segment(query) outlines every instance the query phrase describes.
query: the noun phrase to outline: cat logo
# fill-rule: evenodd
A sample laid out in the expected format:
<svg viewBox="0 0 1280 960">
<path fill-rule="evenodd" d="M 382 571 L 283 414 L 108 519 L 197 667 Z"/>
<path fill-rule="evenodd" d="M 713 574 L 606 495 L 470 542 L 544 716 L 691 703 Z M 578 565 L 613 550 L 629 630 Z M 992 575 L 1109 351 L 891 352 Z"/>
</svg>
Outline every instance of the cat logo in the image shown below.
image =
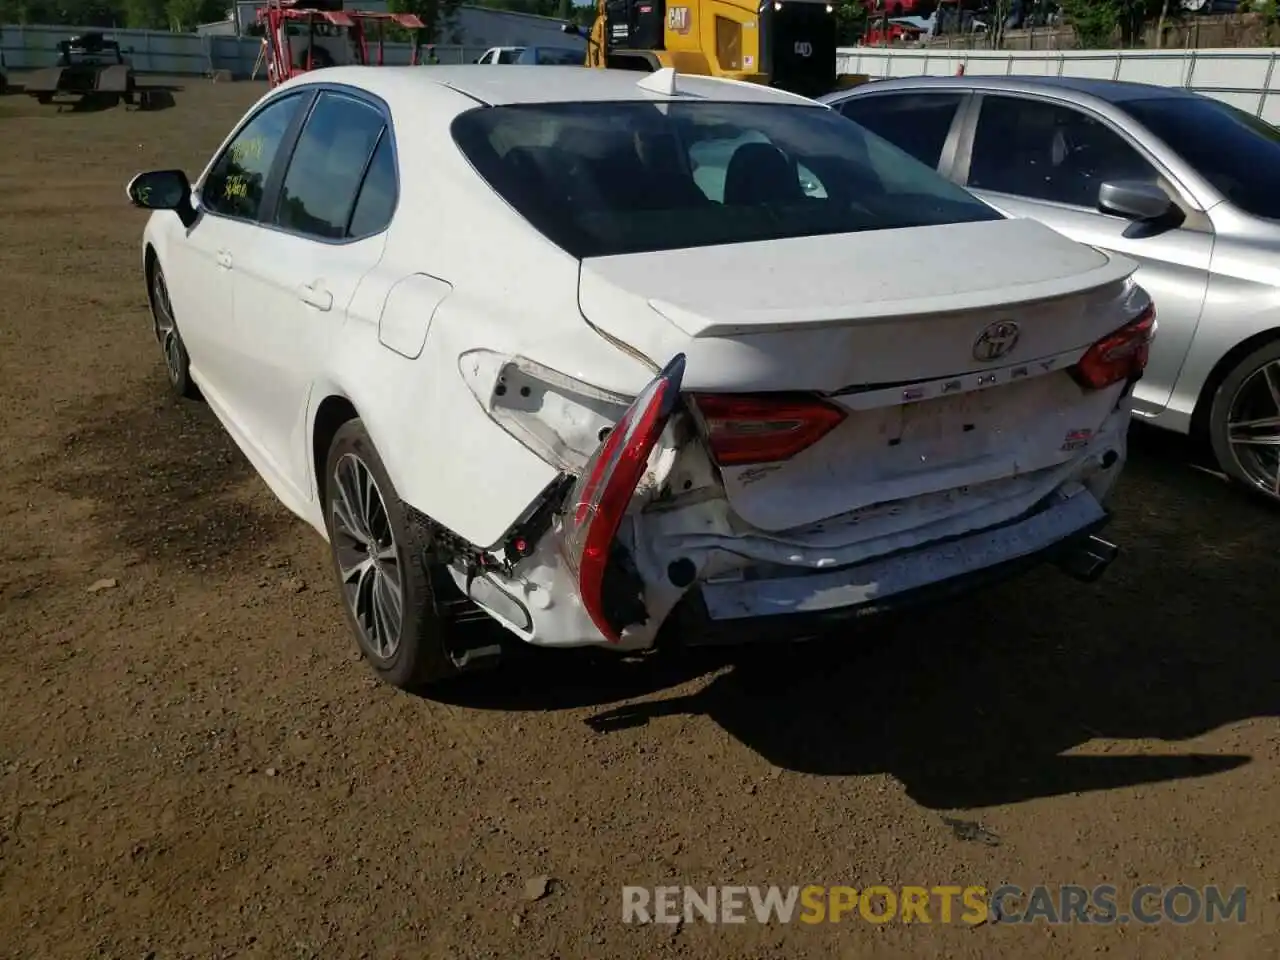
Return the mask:
<svg viewBox="0 0 1280 960">
<path fill-rule="evenodd" d="M 680 34 L 687 34 L 691 27 L 691 18 L 690 7 L 669 7 L 667 13 L 667 29 Z"/>
<path fill-rule="evenodd" d="M 812 54 L 812 43 L 805 41 L 797 41 L 794 45 L 794 54 L 803 58 L 809 58 Z"/>
</svg>

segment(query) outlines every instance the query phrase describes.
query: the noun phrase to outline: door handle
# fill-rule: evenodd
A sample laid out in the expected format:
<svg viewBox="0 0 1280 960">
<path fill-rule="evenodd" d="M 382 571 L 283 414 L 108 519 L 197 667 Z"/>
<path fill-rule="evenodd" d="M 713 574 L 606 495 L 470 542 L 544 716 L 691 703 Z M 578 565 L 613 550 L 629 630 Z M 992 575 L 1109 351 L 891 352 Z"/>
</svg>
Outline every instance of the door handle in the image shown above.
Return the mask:
<svg viewBox="0 0 1280 960">
<path fill-rule="evenodd" d="M 226 250 L 219 250 L 216 255 L 216 261 L 219 267 L 229 270 L 232 266 L 232 257 L 230 252 Z"/>
<path fill-rule="evenodd" d="M 333 301 L 332 294 L 323 288 L 322 284 L 318 283 L 314 285 L 302 285 L 298 290 L 298 297 L 305 303 L 321 311 L 327 311 L 331 309 Z"/>
</svg>

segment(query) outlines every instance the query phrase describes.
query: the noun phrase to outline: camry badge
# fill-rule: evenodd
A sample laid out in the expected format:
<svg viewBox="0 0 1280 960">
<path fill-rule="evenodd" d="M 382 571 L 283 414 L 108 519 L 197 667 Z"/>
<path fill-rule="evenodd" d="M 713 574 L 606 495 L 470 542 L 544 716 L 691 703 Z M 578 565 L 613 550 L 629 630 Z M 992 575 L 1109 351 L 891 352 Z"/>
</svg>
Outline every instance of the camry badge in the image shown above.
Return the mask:
<svg viewBox="0 0 1280 960">
<path fill-rule="evenodd" d="M 1002 320 L 989 325 L 980 333 L 973 346 L 973 356 L 976 360 L 987 362 L 998 360 L 1009 354 L 1015 348 L 1020 336 L 1020 327 L 1016 322 L 1009 320 Z"/>
</svg>

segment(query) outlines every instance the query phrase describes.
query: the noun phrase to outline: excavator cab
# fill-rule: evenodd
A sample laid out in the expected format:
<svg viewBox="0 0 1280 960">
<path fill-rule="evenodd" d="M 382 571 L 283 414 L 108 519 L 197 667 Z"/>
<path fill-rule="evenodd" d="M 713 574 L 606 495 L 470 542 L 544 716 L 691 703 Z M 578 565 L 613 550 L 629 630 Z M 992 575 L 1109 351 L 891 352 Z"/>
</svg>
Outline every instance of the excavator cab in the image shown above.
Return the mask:
<svg viewBox="0 0 1280 960">
<path fill-rule="evenodd" d="M 766 84 L 813 98 L 831 91 L 836 85 L 836 22 L 832 5 L 823 0 L 612 0 L 601 0 L 590 45 L 603 47 L 604 57 L 594 48 L 588 52 L 588 65 L 653 71 L 670 66 L 683 73 L 722 76 Z"/>
<path fill-rule="evenodd" d="M 830 92 L 835 88 L 837 73 L 837 28 L 833 5 L 825 0 L 781 0 L 777 2 L 761 4 L 766 8 L 760 13 L 762 53 L 773 86 L 808 97 L 817 97 Z"/>
<path fill-rule="evenodd" d="M 610 29 L 608 44 L 611 48 L 629 50 L 665 50 L 664 32 L 666 19 L 666 0 L 607 0 L 606 7 Z"/>
</svg>

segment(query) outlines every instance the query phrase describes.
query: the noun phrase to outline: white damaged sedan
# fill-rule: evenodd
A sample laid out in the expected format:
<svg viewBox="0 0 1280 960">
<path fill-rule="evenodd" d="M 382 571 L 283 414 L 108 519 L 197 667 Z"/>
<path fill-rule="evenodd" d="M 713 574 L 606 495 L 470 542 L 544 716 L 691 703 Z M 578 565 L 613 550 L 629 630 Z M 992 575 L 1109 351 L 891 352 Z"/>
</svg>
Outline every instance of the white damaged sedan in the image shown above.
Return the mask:
<svg viewBox="0 0 1280 960">
<path fill-rule="evenodd" d="M 337 68 L 306 74 L 267 93 L 230 134 L 192 186 L 180 170 L 142 172 L 127 187 L 134 205 L 154 210 L 144 231 L 143 262 L 156 333 L 174 389 L 204 399 L 281 501 L 326 537 L 358 645 L 381 678 L 400 687 L 438 680 L 499 654 L 490 620 L 529 644 L 642 650 L 671 640 L 688 644 L 808 635 L 834 621 L 964 589 L 1045 560 L 1092 580 L 1117 552 L 1094 534 L 1107 522 L 1106 498 L 1125 462 L 1131 392 L 1145 365 L 1156 318 L 1130 261 L 1070 241 L 1033 221 L 1007 219 L 920 163 L 823 106 L 762 86 L 671 74 L 515 66 L 499 72 L 473 68 Z"/>
</svg>

